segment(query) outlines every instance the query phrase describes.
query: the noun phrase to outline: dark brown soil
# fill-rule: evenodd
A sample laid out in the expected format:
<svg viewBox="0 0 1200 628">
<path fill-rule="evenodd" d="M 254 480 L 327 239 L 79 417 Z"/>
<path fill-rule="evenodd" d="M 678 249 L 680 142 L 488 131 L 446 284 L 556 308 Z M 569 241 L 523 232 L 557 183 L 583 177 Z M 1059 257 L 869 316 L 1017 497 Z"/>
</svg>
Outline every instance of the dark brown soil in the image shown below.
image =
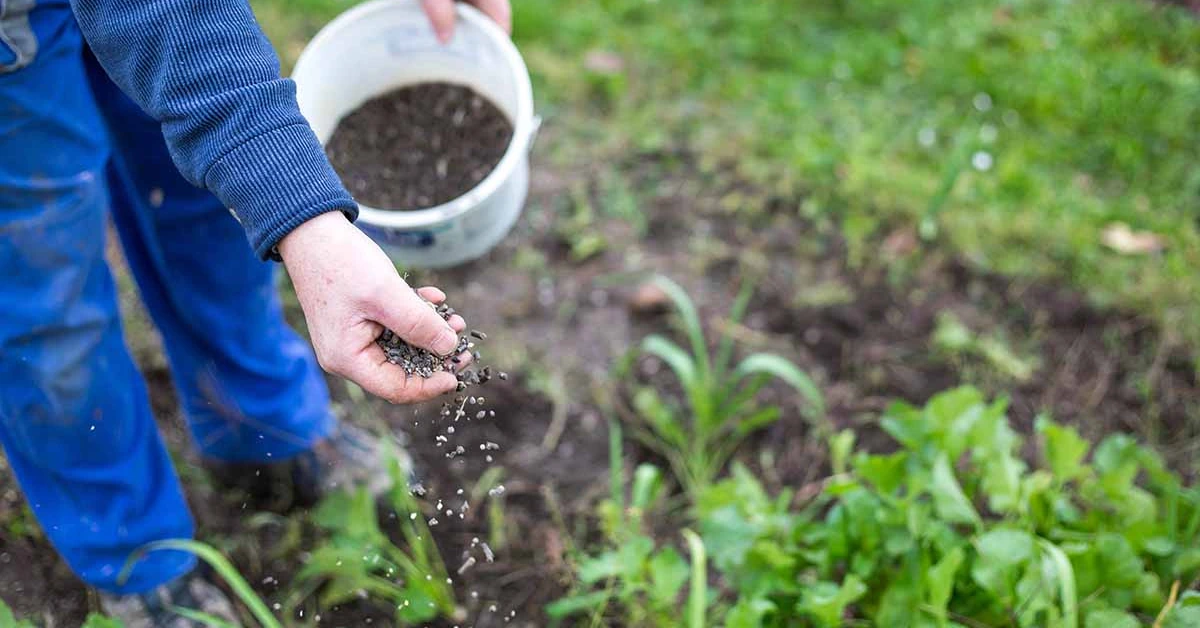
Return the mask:
<svg viewBox="0 0 1200 628">
<path fill-rule="evenodd" d="M 453 575 L 474 538 L 497 539 L 487 511 L 502 502 L 504 543 L 494 542 L 496 562 L 481 561 L 454 579 L 455 592 L 467 619 L 438 626 L 547 626 L 542 607 L 567 591 L 572 550 L 595 541 L 595 505 L 608 494 L 607 431 L 603 407 L 619 406 L 624 384 L 613 383 L 611 365 L 647 332 L 669 332 L 668 320 L 638 295 L 640 316 L 629 311 L 643 274 L 657 272 L 671 276 L 689 289 L 710 332 L 733 333 L 744 352 L 770 350 L 794 360 L 820 382 L 836 425 L 856 428 L 861 442 L 881 449 L 889 446 L 876 427 L 879 412 L 894 398 L 921 403 L 940 390 L 965 382 L 1011 398 L 1011 417 L 1024 432 L 1042 410 L 1094 437 L 1124 431 L 1156 445 L 1177 469 L 1194 478 L 1200 423 L 1194 404 L 1200 393 L 1191 356 L 1137 315 L 1096 308 L 1077 292 L 1053 283 L 995 276 L 918 240 L 905 225 L 884 229 L 854 254 L 834 224 L 804 220 L 797 200 L 758 196 L 726 171 L 702 172 L 686 153 L 638 155 L 617 167 L 645 222 L 642 232 L 627 215 L 608 212 L 613 196 L 592 172 L 564 173 L 536 163 L 529 209 L 512 236 L 484 259 L 454 270 L 421 274 L 419 283 L 439 285 L 469 318 L 468 325 L 489 331 L 486 360 L 514 377 L 478 388 L 496 417 L 457 423 L 451 436 L 436 403 L 417 408 L 350 402 L 341 383 L 332 382 L 335 395 L 354 421 L 375 418 L 406 434 L 429 492 L 426 501 L 456 503 L 477 488 L 487 468 L 502 468 L 503 497 L 474 501 L 464 517 L 442 518 L 433 531 Z M 182 468 L 204 539 L 215 540 L 270 602 L 282 600 L 304 552 L 314 543 L 311 528 L 288 540 L 286 520 L 252 527 L 253 508 L 210 487 L 184 456 Z M 86 596 L 40 537 L 4 533 L 0 545 L 0 596 L 28 614 L 73 627 L 86 610 Z M 786 389 L 769 389 L 766 394 L 785 409 L 781 420 L 753 437 L 738 455 L 773 487 L 807 485 L 826 473 L 826 460 Z M 944 355 L 933 342 L 939 316 L 949 312 L 974 332 L 1001 338 L 1014 354 L 1034 365 L 1032 377 L 1017 380 L 978 356 Z M 173 449 L 185 449 L 162 364 L 145 363 L 152 393 Z M 391 626 L 389 610 L 361 603 L 320 611 L 323 626 Z M 608 242 L 583 260 L 572 251 L 581 228 L 571 219 L 582 202 L 600 209 L 585 228 Z M 724 318 L 740 285 L 750 277 L 756 289 L 746 319 L 736 326 Z M 634 366 L 639 379 L 671 389 L 664 365 L 644 358 Z M 628 442 L 624 453 L 627 468 L 654 455 Z M 20 498 L 4 498 L 0 514 L 9 526 Z M 460 444 L 469 454 L 447 459 L 447 451 Z M 668 530 L 676 515 L 669 513 L 654 525 Z M 500 450 L 481 452 L 478 445 L 490 441 Z M 0 496 L 16 495 L 9 479 Z"/>
<path fill-rule="evenodd" d="M 347 188 L 358 202 L 378 209 L 411 210 L 433 207 L 457 198 L 477 185 L 494 169 L 509 145 L 513 131 L 511 122 L 493 103 L 468 87 L 446 83 L 419 83 L 390 92 L 367 102 L 341 120 L 326 145 L 328 157 Z"/>
</svg>

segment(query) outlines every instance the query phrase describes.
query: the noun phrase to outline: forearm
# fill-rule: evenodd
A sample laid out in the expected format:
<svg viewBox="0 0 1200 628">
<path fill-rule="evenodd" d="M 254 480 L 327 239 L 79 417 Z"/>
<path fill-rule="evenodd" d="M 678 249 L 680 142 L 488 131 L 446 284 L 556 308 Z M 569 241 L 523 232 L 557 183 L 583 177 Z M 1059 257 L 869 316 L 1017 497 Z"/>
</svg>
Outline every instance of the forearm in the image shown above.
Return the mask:
<svg viewBox="0 0 1200 628">
<path fill-rule="evenodd" d="M 96 57 L 118 86 L 160 123 L 175 164 L 188 181 L 212 191 L 241 220 L 256 251 L 265 258 L 282 237 L 309 218 L 335 209 L 354 215 L 357 207 L 326 160 L 323 150 L 296 106 L 294 83 L 279 76 L 278 60 L 244 0 L 71 0 L 82 31 Z"/>
</svg>

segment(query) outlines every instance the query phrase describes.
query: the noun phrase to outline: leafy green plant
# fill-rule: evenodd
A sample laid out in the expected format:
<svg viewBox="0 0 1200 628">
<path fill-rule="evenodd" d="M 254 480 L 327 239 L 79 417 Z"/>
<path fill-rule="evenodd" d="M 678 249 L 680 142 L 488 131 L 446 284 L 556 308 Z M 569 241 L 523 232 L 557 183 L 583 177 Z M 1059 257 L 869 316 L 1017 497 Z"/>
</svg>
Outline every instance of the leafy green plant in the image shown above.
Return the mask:
<svg viewBox="0 0 1200 628">
<path fill-rule="evenodd" d="M 651 335 L 642 342 L 641 352 L 661 359 L 671 368 L 683 390 L 684 408 L 665 400 L 658 390 L 650 386 L 636 387 L 633 397 L 634 410 L 643 429 L 637 434 L 643 442 L 663 455 L 687 493 L 697 495 L 712 483 L 738 446 L 748 435 L 778 419 L 780 415 L 779 407 L 759 405 L 756 396 L 771 379 L 779 379 L 795 389 L 803 402 L 805 415 L 818 429 L 826 431 L 824 397 L 809 376 L 788 360 L 771 353 L 754 353 L 733 365 L 734 338 L 725 333 L 712 353 L 695 306 L 683 288 L 666 277 L 656 277 L 653 282 L 667 294 L 677 311 L 680 329 L 688 345 L 688 350 L 662 335 Z M 749 283 L 740 292 L 731 309 L 729 320 L 737 324 L 745 314 L 752 292 Z"/>
<path fill-rule="evenodd" d="M 657 549 L 644 524 L 644 515 L 658 508 L 663 496 L 663 474 L 656 466 L 642 464 L 635 470 L 627 502 L 622 467 L 621 430 L 614 423 L 610 429 L 611 498 L 600 505 L 601 523 L 606 537 L 606 549 L 594 555 L 582 557 L 577 564 L 578 589 L 573 594 L 550 604 L 545 611 L 555 620 L 578 615 L 590 615 L 595 626 L 607 614 L 621 616 L 621 625 L 638 626 L 678 626 L 678 602 L 684 586 L 690 578 L 692 585 L 688 600 L 687 621 L 688 628 L 704 628 L 707 602 L 704 551 L 702 540 L 686 529 L 683 533 L 692 557 L 692 565 L 674 548 L 669 546 Z"/>
<path fill-rule="evenodd" d="M 772 499 L 743 467 L 705 493 L 696 505 L 699 526 L 718 574 L 738 594 L 726 617 L 726 626 L 794 626 L 799 619 L 816 626 L 838 626 L 854 617 L 879 626 L 947 627 L 975 625 L 1052 628 L 1095 628 L 1113 626 L 1185 626 L 1197 618 L 1195 592 L 1177 598 L 1169 592 L 1194 586 L 1200 573 L 1200 490 L 1183 487 L 1155 453 L 1123 435 L 1112 435 L 1093 447 L 1074 430 L 1042 417 L 1036 427 L 1041 453 L 1039 464 L 1031 468 L 1019 455 L 1025 440 L 1009 427 L 1004 400 L 988 403 L 976 389 L 960 388 L 937 395 L 923 409 L 895 403 L 880 423 L 900 447 L 893 454 L 854 452 L 852 434 L 844 432 L 832 440 L 835 474 L 827 479 L 819 496 L 799 510 L 789 490 Z"/>
<path fill-rule="evenodd" d="M 394 545 L 378 524 L 375 500 L 365 488 L 352 493 L 336 493 L 326 497 L 313 514 L 314 522 L 326 531 L 327 539 L 314 550 L 297 576 L 296 584 L 301 600 L 319 589 L 319 598 L 324 605 L 330 606 L 365 597 L 385 602 L 395 608 L 395 618 L 398 625 L 411 625 L 429 621 L 439 616 L 452 617 L 457 612 L 449 577 L 419 505 L 408 488 L 407 477 L 394 457 L 389 464 L 394 485 L 387 498 L 395 512 L 404 514 L 399 524 L 404 541 L 404 548 Z"/>
</svg>

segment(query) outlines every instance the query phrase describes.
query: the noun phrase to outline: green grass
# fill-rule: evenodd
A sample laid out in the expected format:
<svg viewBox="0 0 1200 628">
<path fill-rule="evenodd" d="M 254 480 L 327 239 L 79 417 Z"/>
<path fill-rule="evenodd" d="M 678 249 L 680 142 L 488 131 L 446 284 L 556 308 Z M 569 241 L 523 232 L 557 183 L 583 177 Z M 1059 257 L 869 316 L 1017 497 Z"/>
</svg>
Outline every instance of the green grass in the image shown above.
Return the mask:
<svg viewBox="0 0 1200 628">
<path fill-rule="evenodd" d="M 1200 340 L 1200 236 L 1196 223 L 1200 175 L 1200 25 L 1185 12 L 1131 0 L 1074 3 L 1045 0 L 1013 1 L 818 2 L 811 0 L 766 0 L 752 3 L 621 0 L 521 0 L 516 11 L 518 39 L 530 63 L 544 108 L 576 121 L 578 135 L 605 139 L 610 150 L 652 149 L 683 144 L 699 151 L 710 168 L 735 163 L 738 176 L 757 181 L 772 194 L 804 196 L 807 214 L 840 218 L 866 243 L 885 226 L 932 218 L 950 244 L 981 266 L 1012 274 L 1061 276 L 1082 287 L 1101 303 L 1115 303 L 1151 312 L 1193 342 Z M 1115 220 L 1165 236 L 1169 249 L 1161 256 L 1123 258 L 1100 244 L 1100 231 Z M 626 60 L 624 91 L 613 97 L 577 68 L 591 49 L 609 50 Z M 971 166 L 975 153 L 986 152 L 994 164 L 984 172 Z"/>
<path fill-rule="evenodd" d="M 1180 338 L 1200 344 L 1200 234 L 1196 223 L 1200 186 L 1200 24 L 1184 11 L 1139 0 L 1100 0 L 1084 3 L 1058 0 L 868 1 L 764 0 L 740 3 L 718 0 L 514 0 L 516 38 L 530 65 L 540 109 L 562 133 L 547 150 L 557 162 L 602 164 L 631 151 L 683 146 L 698 152 L 712 172 L 753 180 L 768 194 L 802 197 L 806 215 L 841 220 L 864 260 L 882 228 L 921 221 L 978 265 L 1012 274 L 1062 277 L 1087 290 L 1100 303 L 1132 307 L 1153 314 Z M 265 27 L 289 61 L 319 25 L 353 3 L 338 0 L 255 0 Z M 1115 220 L 1165 236 L 1169 248 L 1161 256 L 1123 257 L 1102 246 L 1099 233 Z M 615 53 L 625 64 L 617 76 L 582 69 L 589 51 Z M 981 150 L 993 159 L 990 170 L 976 170 L 970 159 Z"/>
</svg>

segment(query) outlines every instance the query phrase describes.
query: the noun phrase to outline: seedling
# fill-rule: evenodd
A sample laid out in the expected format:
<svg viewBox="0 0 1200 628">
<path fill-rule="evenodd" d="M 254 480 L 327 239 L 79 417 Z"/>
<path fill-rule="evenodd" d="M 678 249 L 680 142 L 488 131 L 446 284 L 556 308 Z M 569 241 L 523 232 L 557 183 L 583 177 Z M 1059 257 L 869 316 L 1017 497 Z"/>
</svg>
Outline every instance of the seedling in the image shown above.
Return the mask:
<svg viewBox="0 0 1200 628">
<path fill-rule="evenodd" d="M 728 333 L 722 337 L 715 352 L 711 354 L 699 316 L 692 301 L 681 287 L 663 276 L 653 280 L 671 299 L 678 314 L 680 329 L 688 343 L 689 350 L 660 335 L 648 336 L 641 345 L 643 354 L 657 357 L 669 366 L 683 388 L 685 408 L 668 403 L 656 388 L 641 385 L 634 391 L 633 402 L 641 429 L 635 434 L 640 440 L 666 457 L 674 473 L 689 494 L 696 496 L 716 478 L 740 443 L 750 434 L 778 419 L 780 415 L 779 407 L 758 405 L 756 396 L 771 379 L 780 379 L 799 393 L 805 417 L 823 434 L 828 433 L 823 396 L 811 378 L 791 362 L 774 353 L 754 353 L 733 366 L 734 339 Z M 747 283 L 734 302 L 729 318 L 735 325 L 745 314 L 752 292 Z"/>
</svg>

